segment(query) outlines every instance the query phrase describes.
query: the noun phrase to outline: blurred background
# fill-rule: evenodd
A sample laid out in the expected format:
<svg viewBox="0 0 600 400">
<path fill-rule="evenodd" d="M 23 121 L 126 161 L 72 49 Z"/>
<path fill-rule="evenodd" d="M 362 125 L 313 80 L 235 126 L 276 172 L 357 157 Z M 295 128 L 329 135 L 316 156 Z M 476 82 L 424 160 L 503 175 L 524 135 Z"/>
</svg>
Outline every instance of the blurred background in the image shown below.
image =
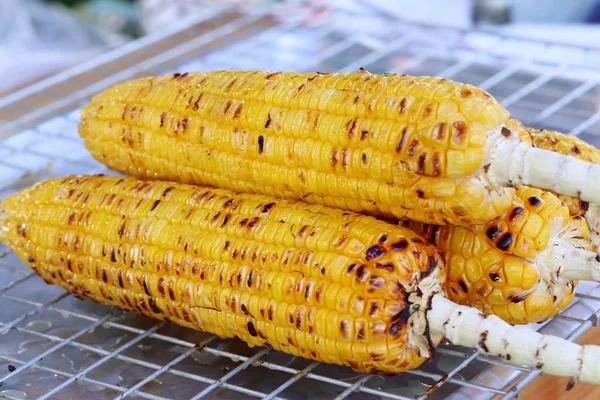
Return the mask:
<svg viewBox="0 0 600 400">
<path fill-rule="evenodd" d="M 206 12 L 212 7 L 231 4 L 249 11 L 255 11 L 285 3 L 317 3 L 324 8 L 364 8 L 398 16 L 404 19 L 463 28 L 477 28 L 501 31 L 516 35 L 591 46 L 600 46 L 600 0 L 336 0 L 326 1 L 316 0 L 97 0 L 0 0 L 0 76 L 8 78 L 0 80 L 0 94 L 16 90 L 32 80 L 46 76 L 144 35 L 175 23 L 190 15 Z"/>
</svg>

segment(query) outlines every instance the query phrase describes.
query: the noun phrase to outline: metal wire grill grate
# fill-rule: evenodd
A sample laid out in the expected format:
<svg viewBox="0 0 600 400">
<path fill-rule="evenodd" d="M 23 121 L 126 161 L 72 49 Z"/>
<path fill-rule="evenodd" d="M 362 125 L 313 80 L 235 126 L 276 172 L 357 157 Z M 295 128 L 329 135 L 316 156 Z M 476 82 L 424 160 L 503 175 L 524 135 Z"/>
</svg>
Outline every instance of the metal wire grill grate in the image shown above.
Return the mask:
<svg viewBox="0 0 600 400">
<path fill-rule="evenodd" d="M 374 72 L 396 72 L 437 75 L 471 83 L 487 89 L 526 124 L 574 133 L 593 143 L 600 144 L 600 110 L 598 106 L 599 50 L 521 40 L 488 34 L 406 24 L 375 14 L 342 14 L 313 19 L 315 10 L 304 9 L 286 13 L 243 15 L 227 9 L 215 9 L 165 30 L 0 99 L 0 198 L 40 180 L 62 175 L 106 172 L 105 168 L 90 157 L 76 134 L 80 105 L 96 92 L 122 79 L 168 71 L 256 68 L 278 70 L 355 70 L 362 66 Z M 516 367 L 462 348 L 441 346 L 435 359 L 418 369 L 395 377 L 360 375 L 349 370 L 300 359 L 265 349 L 251 349 L 237 341 L 224 341 L 204 333 L 190 331 L 74 298 L 57 287 L 47 286 L 5 248 L 0 249 L 0 398 L 120 398 L 136 396 L 146 399 L 187 398 L 330 398 L 341 399 L 472 398 L 515 397 L 539 372 Z M 543 332 L 575 340 L 596 322 L 600 307 L 600 289 L 593 284 L 580 284 L 576 301 L 559 316 L 535 327 Z"/>
</svg>

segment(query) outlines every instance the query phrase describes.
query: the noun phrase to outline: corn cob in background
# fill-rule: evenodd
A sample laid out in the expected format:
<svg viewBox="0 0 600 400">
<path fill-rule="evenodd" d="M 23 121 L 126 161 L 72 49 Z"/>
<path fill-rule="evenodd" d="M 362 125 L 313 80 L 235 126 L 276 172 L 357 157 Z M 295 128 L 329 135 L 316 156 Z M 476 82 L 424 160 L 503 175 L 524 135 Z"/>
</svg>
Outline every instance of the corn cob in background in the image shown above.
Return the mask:
<svg viewBox="0 0 600 400">
<path fill-rule="evenodd" d="M 549 130 L 541 130 L 526 128 L 531 138 L 533 146 L 563 154 L 571 155 L 587 162 L 600 164 L 600 150 L 576 137 Z M 600 246 L 600 210 L 598 204 L 590 204 L 575 197 L 557 195 L 569 208 L 571 215 L 580 215 L 585 216 L 587 224 L 590 229 L 590 237 L 596 249 Z"/>
<path fill-rule="evenodd" d="M 534 366 L 550 374 L 572 377 L 583 382 L 600 383 L 600 347 L 579 345 L 519 327 L 512 327 L 495 316 L 485 316 L 472 307 L 459 306 L 443 297 L 442 288 L 445 278 L 444 260 L 437 250 L 408 229 L 354 213 L 269 197 L 163 182 L 137 181 L 131 178 L 96 176 L 50 180 L 13 195 L 0 203 L 2 241 L 47 282 L 58 284 L 77 295 L 196 329 L 206 330 L 224 338 L 237 337 L 252 345 L 265 346 L 306 358 L 349 366 L 361 372 L 397 373 L 417 366 L 430 356 L 444 337 L 456 344 L 473 347 L 486 354 L 494 354 L 516 364 Z"/>
<path fill-rule="evenodd" d="M 517 324 L 539 322 L 555 315 L 572 301 L 577 279 L 600 280 L 600 263 L 593 251 L 588 228 L 582 216 L 570 216 L 568 207 L 552 193 L 533 188 L 521 187 L 517 191 L 511 207 L 504 215 L 486 224 L 463 227 L 431 225 L 405 220 L 400 223 L 428 239 L 444 253 L 448 268 L 446 291 L 449 298 L 457 303 L 471 305 L 488 314 L 492 313 L 510 323 Z"/>
<path fill-rule="evenodd" d="M 99 94 L 83 109 L 80 133 L 95 158 L 118 171 L 141 178 L 162 179 L 222 187 L 243 192 L 262 193 L 378 215 L 404 217 L 427 223 L 464 225 L 485 223 L 499 216 L 510 207 L 515 187 L 524 184 L 549 189 L 587 201 L 600 201 L 600 168 L 574 158 L 532 147 L 529 135 L 520 125 L 510 122 L 508 112 L 486 92 L 473 86 L 433 77 L 415 77 L 393 74 L 375 75 L 367 72 L 326 74 L 314 73 L 276 73 L 257 71 L 218 71 L 143 78 L 118 84 Z"/>
</svg>

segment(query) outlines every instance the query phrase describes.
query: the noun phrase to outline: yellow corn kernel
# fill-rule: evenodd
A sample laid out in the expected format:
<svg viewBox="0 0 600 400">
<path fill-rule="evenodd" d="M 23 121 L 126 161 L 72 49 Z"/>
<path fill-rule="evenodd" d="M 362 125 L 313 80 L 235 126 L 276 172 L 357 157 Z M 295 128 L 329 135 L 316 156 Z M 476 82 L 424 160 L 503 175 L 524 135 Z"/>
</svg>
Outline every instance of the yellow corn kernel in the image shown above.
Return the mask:
<svg viewBox="0 0 600 400">
<path fill-rule="evenodd" d="M 536 291 L 533 295 L 529 296 L 525 301 L 525 307 L 527 314 L 539 321 L 554 316 L 555 313 L 548 315 L 548 310 L 553 310 L 553 304 L 552 297 L 549 293 L 540 291 Z"/>
<path fill-rule="evenodd" d="M 528 290 L 534 287 L 539 280 L 540 275 L 537 269 L 531 266 L 526 264 L 526 266 L 523 271 L 522 285 L 523 289 Z"/>
<path fill-rule="evenodd" d="M 534 258 L 537 252 L 536 247 L 534 241 L 531 237 L 522 234 L 517 236 L 516 243 L 512 250 L 512 254 L 526 259 L 530 259 Z"/>
<path fill-rule="evenodd" d="M 525 308 L 525 303 L 523 302 L 515 303 L 511 302 L 506 305 L 511 320 L 521 321 L 529 319 L 526 311 Z"/>
<path fill-rule="evenodd" d="M 544 222 L 541 217 L 536 214 L 532 213 L 523 227 L 521 231 L 522 236 L 530 238 L 536 238 L 540 233 L 544 226 Z M 537 246 L 537 242 L 533 244 Z"/>
<path fill-rule="evenodd" d="M 449 279 L 453 281 L 457 281 L 458 282 L 463 275 L 465 271 L 465 267 L 466 261 L 463 256 L 459 254 L 451 253 L 449 256 L 449 264 L 453 266 L 449 272 Z"/>
<path fill-rule="evenodd" d="M 435 248 L 409 230 L 365 216 L 294 201 L 167 182 L 138 181 L 132 178 L 93 176 L 50 180 L 11 196 L 0 203 L 0 234 L 2 241 L 47 282 L 59 284 L 74 294 L 145 315 L 213 333 L 223 338 L 238 337 L 251 345 L 272 347 L 291 354 L 352 367 L 358 371 L 395 373 L 424 361 L 428 357 L 408 342 L 409 322 L 399 315 L 403 309 L 413 309 L 405 296 L 409 288 L 402 285 L 424 280 L 423 293 L 442 290 L 440 283 L 445 280 L 444 260 Z M 394 304 L 393 311 L 385 303 Z"/>
<path fill-rule="evenodd" d="M 468 277 L 469 282 L 477 282 L 482 278 L 483 274 L 483 269 L 481 265 L 480 260 L 474 257 L 472 257 L 467 259 L 466 264 L 466 268 L 465 268 L 467 279 Z"/>
<path fill-rule="evenodd" d="M 513 286 L 517 286 L 522 284 L 524 267 L 523 269 L 522 261 L 515 257 L 507 257 L 504 262 L 504 273 L 506 277 L 506 281 L 508 285 Z"/>
<path fill-rule="evenodd" d="M 496 304 L 487 307 L 486 313 L 492 313 L 497 316 L 504 320 L 509 320 L 512 318 L 510 313 L 506 304 Z"/>
<path fill-rule="evenodd" d="M 534 244 L 538 249 L 542 249 L 548 246 L 548 243 L 550 239 L 551 235 L 551 231 L 549 227 L 544 225 L 534 240 Z"/>
<path fill-rule="evenodd" d="M 491 305 L 506 305 L 506 299 L 503 292 L 501 288 L 497 288 L 492 290 L 491 294 L 487 297 L 487 302 Z"/>
</svg>

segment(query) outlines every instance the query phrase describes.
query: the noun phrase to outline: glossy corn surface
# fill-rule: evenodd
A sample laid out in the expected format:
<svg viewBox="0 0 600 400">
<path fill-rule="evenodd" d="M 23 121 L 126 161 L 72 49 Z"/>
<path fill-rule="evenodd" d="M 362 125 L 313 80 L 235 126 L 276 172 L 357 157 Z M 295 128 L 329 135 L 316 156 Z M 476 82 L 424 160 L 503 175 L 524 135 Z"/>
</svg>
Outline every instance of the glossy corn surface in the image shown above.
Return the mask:
<svg viewBox="0 0 600 400">
<path fill-rule="evenodd" d="M 98 95 L 83 110 L 80 132 L 88 148 L 97 159 L 118 171 L 141 178 L 164 179 L 296 199 L 329 206 L 374 214 L 409 218 L 430 223 L 452 223 L 460 225 L 486 222 L 498 216 L 510 206 L 513 189 L 492 190 L 473 175 L 482 168 L 488 132 L 506 123 L 509 114 L 484 91 L 472 86 L 438 78 L 397 75 L 374 75 L 366 72 L 330 74 L 308 73 L 276 73 L 257 71 L 218 71 L 144 78 L 119 84 Z"/>
<path fill-rule="evenodd" d="M 559 243 L 585 249 L 590 249 L 589 231 L 583 217 L 579 216 L 570 217 L 568 207 L 551 193 L 537 189 L 523 187 L 518 190 L 512 206 L 502 217 L 483 225 L 468 227 L 441 226 L 429 225 L 406 221 L 402 223 L 431 240 L 445 255 L 449 269 L 446 285 L 448 297 L 455 302 L 474 306 L 486 313 L 492 313 L 513 324 L 539 322 L 555 315 L 572 301 L 576 282 L 560 277 L 560 266 L 551 266 L 537 260 L 545 249 Z"/>
<path fill-rule="evenodd" d="M 585 161 L 600 164 L 600 150 L 575 136 L 549 130 L 540 130 L 528 128 L 533 146 L 554 151 L 562 154 L 571 155 Z M 577 198 L 563 195 L 557 195 L 569 208 L 571 215 L 585 215 L 588 208 L 589 204 Z"/>
<path fill-rule="evenodd" d="M 262 196 L 162 182 L 139 181 L 129 178 L 94 176 L 50 180 L 7 198 L 0 205 L 0 239 L 47 282 L 60 285 L 74 294 L 184 326 L 213 333 L 223 338 L 238 338 L 252 345 L 266 346 L 301 357 L 349 366 L 358 371 L 394 373 L 418 366 L 441 338 L 430 338 L 426 322 L 427 296 L 440 291 L 445 277 L 443 259 L 435 248 L 407 229 L 349 212 Z"/>
</svg>

